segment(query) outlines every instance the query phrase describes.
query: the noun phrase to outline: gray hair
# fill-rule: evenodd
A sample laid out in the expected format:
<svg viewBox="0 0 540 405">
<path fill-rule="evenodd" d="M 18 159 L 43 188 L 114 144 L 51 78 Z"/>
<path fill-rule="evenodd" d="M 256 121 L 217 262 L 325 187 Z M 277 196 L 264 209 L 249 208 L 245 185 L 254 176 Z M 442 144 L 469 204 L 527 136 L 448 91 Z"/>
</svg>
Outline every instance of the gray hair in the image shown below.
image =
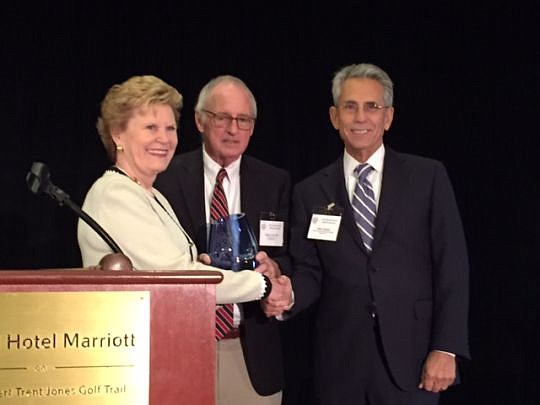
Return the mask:
<svg viewBox="0 0 540 405">
<path fill-rule="evenodd" d="M 230 83 L 238 86 L 244 89 L 248 94 L 250 99 L 251 111 L 254 118 L 258 117 L 257 116 L 257 106 L 255 98 L 253 94 L 246 84 L 240 79 L 234 76 L 230 75 L 223 75 L 212 79 L 202 88 L 199 94 L 197 102 L 195 108 L 195 112 L 202 113 L 206 106 L 213 90 L 220 84 L 225 83 Z"/>
<path fill-rule="evenodd" d="M 384 102 L 386 106 L 393 106 L 393 85 L 392 81 L 387 73 L 376 65 L 365 63 L 355 64 L 346 66 L 337 71 L 334 76 L 332 82 L 332 93 L 334 105 L 337 105 L 340 97 L 343 83 L 347 80 L 353 78 L 367 78 L 375 80 L 383 86 L 384 90 Z"/>
</svg>

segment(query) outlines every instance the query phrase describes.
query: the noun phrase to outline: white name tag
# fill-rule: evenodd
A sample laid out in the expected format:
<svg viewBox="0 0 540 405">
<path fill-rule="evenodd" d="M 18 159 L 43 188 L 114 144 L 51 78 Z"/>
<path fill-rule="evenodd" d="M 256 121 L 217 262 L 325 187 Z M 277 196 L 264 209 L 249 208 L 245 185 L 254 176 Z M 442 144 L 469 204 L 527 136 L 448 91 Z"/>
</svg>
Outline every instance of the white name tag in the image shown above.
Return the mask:
<svg viewBox="0 0 540 405">
<path fill-rule="evenodd" d="M 332 241 L 336 241 L 340 225 L 341 219 L 341 215 L 336 215 L 318 214 L 314 213 L 313 212 L 307 237 L 309 239 Z"/>
<path fill-rule="evenodd" d="M 267 246 L 282 247 L 284 242 L 284 221 L 266 220 L 260 220 L 259 245 L 262 246 Z"/>
</svg>

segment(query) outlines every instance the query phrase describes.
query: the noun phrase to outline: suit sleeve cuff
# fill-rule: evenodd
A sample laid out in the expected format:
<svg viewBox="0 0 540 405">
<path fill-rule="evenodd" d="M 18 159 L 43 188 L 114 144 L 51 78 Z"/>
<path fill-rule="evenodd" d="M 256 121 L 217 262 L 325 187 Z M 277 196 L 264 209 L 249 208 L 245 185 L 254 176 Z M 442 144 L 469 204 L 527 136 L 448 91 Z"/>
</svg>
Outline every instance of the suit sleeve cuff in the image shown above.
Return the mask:
<svg viewBox="0 0 540 405">
<path fill-rule="evenodd" d="M 450 356 L 455 358 L 457 356 L 453 353 L 441 350 L 434 349 L 434 351 L 446 354 Z"/>
</svg>

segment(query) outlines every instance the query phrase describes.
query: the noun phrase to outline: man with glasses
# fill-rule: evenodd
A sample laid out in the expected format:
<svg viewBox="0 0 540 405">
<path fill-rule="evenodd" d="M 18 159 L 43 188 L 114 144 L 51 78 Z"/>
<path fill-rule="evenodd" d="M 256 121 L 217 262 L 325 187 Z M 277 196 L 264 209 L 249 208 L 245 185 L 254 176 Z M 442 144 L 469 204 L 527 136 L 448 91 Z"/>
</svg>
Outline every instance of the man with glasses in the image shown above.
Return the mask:
<svg viewBox="0 0 540 405">
<path fill-rule="evenodd" d="M 195 123 L 202 136 L 202 148 L 176 156 L 166 171 L 157 178 L 156 186 L 168 199 L 188 234 L 194 239 L 199 252 L 207 252 L 207 225 L 211 220 L 212 196 L 218 180 L 222 188 L 220 196 L 229 214 L 244 212 L 254 229 L 261 248 L 278 263 L 282 272 L 286 273 L 289 266 L 286 254 L 284 232 L 289 207 L 290 189 L 290 178 L 287 172 L 244 154 L 254 131 L 257 114 L 257 105 L 252 93 L 243 81 L 233 76 L 226 75 L 214 78 L 201 89 L 195 109 Z M 257 302 L 233 306 L 233 328 L 217 339 L 217 383 L 216 396 L 218 405 L 280 405 L 283 380 L 282 350 L 278 325 L 266 317 Z M 271 233 L 260 232 L 266 225 L 276 231 Z"/>
<path fill-rule="evenodd" d="M 435 160 L 396 152 L 384 145 L 382 136 L 391 126 L 394 114 L 393 99 L 393 84 L 387 73 L 375 65 L 363 63 L 346 66 L 335 74 L 332 84 L 333 105 L 329 110 L 331 122 L 344 143 L 344 153 L 335 162 L 295 186 L 292 202 L 290 251 L 293 267 L 292 284 L 294 295 L 286 305 L 275 305 L 271 302 L 264 308 L 268 316 L 280 315 L 285 308 L 292 317 L 318 300 L 315 328 L 315 385 L 319 405 L 425 405 L 438 403 L 439 394 L 456 382 L 456 358 L 468 358 L 468 259 L 462 226 L 451 184 L 443 164 Z"/>
</svg>

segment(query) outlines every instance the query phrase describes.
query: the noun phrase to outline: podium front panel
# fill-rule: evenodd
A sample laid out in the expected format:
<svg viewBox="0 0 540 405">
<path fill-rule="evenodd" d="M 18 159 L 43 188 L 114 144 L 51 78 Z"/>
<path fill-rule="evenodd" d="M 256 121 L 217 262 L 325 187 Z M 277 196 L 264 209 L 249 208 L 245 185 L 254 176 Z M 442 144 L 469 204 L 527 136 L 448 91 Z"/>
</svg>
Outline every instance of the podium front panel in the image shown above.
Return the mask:
<svg viewBox="0 0 540 405">
<path fill-rule="evenodd" d="M 221 280 L 220 274 L 206 274 L 214 272 L 206 272 L 201 276 L 192 271 L 171 273 L 159 272 L 131 272 L 127 276 L 122 272 L 121 283 L 117 277 L 111 278 L 109 272 L 95 272 L 95 277 L 90 276 L 88 271 L 79 272 L 63 271 L 0 271 L 0 294 L 11 293 L 39 292 L 50 294 L 70 292 L 148 292 L 149 298 L 149 326 L 150 336 L 148 385 L 149 391 L 149 405 L 191 404 L 214 405 L 215 387 L 216 347 L 214 336 L 215 284 Z M 54 404 L 44 397 L 32 402 L 25 402 L 17 397 L 16 387 L 3 387 L 1 374 L 6 372 L 0 364 L 0 404 Z M 77 402 L 76 394 L 70 403 L 125 404 L 129 402 L 121 402 L 123 392 L 118 392 L 113 402 L 110 395 L 94 395 L 95 402 Z M 2 355 L 2 350 L 6 350 L 5 334 L 0 330 L 0 359 Z M 58 314 L 43 314 L 44 317 L 62 317 Z M 182 274 L 177 279 L 174 274 Z M 142 322 L 146 319 L 141 315 Z"/>
</svg>

